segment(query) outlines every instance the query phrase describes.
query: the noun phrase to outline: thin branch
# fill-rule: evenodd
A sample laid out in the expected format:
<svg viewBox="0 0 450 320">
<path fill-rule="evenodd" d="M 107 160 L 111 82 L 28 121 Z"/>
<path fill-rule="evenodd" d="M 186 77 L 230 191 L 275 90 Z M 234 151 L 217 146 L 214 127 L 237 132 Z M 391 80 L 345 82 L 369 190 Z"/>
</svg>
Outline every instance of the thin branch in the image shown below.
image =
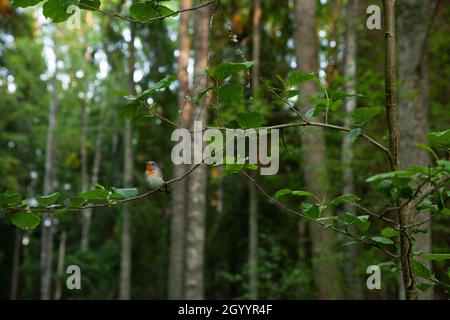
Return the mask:
<svg viewBox="0 0 450 320">
<path fill-rule="evenodd" d="M 109 11 L 94 7 L 87 4 L 81 3 L 77 5 L 84 8 L 102 13 L 110 16 L 119 18 L 126 21 L 133 23 L 146 24 L 157 21 L 162 20 L 169 17 L 175 16 L 181 13 L 185 12 L 194 11 L 199 9 L 210 5 L 215 3 L 217 1 L 213 0 L 193 7 L 181 10 L 174 11 L 168 14 L 152 18 L 145 21 L 141 21 L 121 15 L 120 13 L 114 12 Z"/>
<path fill-rule="evenodd" d="M 271 196 L 248 174 L 244 171 L 240 172 L 245 176 L 260 190 L 262 194 L 280 208 L 311 222 L 318 224 L 327 229 L 330 229 L 338 233 L 342 234 L 362 243 L 371 246 L 378 248 L 390 256 L 397 258 L 398 256 L 383 247 L 376 244 L 355 236 L 346 230 L 343 230 L 308 217 L 301 213 L 288 207 L 277 200 Z"/>
<path fill-rule="evenodd" d="M 362 211 L 366 213 L 379 219 L 383 220 L 392 224 L 397 227 L 397 223 L 393 220 L 385 217 L 381 214 L 379 215 L 373 212 L 367 208 L 360 204 L 356 202 L 350 202 L 350 204 L 358 208 Z M 393 210 L 395 209 L 389 208 Z"/>
<path fill-rule="evenodd" d="M 5 208 L 8 210 L 18 212 L 24 212 L 22 211 L 31 212 L 47 212 L 51 213 L 56 211 L 60 209 L 66 209 L 69 211 L 80 211 L 85 209 L 94 208 L 107 207 L 113 205 L 119 205 L 138 200 L 143 199 L 157 192 L 161 191 L 168 186 L 175 182 L 182 180 L 192 173 L 196 169 L 203 163 L 201 163 L 193 166 L 181 176 L 172 179 L 166 182 L 160 187 L 154 190 L 148 191 L 140 195 L 117 201 L 113 203 L 102 203 L 89 205 L 78 207 L 70 207 L 66 208 L 61 205 L 57 205 L 43 209 L 39 208 Z"/>
</svg>

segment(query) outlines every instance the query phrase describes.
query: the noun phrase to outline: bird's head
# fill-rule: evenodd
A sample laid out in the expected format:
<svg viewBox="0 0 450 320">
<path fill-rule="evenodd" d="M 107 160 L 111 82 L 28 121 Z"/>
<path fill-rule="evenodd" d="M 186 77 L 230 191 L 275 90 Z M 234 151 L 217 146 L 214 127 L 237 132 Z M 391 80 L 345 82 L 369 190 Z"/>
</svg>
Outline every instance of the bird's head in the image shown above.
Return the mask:
<svg viewBox="0 0 450 320">
<path fill-rule="evenodd" d="M 156 162 L 152 161 L 148 161 L 147 163 L 146 161 L 146 170 L 148 173 L 152 173 L 153 171 L 154 170 L 158 168 L 158 166 Z"/>
</svg>

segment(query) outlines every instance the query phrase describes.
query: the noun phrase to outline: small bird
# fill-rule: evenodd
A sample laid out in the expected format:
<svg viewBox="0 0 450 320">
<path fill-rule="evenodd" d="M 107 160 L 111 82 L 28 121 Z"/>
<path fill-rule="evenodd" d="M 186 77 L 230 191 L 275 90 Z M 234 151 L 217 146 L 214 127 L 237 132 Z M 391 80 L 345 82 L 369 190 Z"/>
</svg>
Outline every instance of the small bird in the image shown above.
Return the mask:
<svg viewBox="0 0 450 320">
<path fill-rule="evenodd" d="M 158 189 L 163 186 L 165 190 L 168 194 L 170 192 L 164 180 L 162 171 L 159 167 L 156 162 L 152 161 L 147 161 L 146 164 L 145 177 L 145 181 L 150 190 L 154 190 Z"/>
</svg>

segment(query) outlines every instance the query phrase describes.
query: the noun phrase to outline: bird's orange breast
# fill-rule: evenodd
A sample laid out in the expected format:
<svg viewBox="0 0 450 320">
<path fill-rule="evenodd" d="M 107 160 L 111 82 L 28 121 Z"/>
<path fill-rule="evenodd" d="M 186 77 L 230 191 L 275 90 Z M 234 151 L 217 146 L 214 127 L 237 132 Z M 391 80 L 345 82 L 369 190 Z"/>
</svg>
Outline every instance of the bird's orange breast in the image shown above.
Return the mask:
<svg viewBox="0 0 450 320">
<path fill-rule="evenodd" d="M 151 175 L 154 171 L 153 167 L 149 165 L 147 165 L 145 173 L 147 174 L 145 175 Z"/>
</svg>

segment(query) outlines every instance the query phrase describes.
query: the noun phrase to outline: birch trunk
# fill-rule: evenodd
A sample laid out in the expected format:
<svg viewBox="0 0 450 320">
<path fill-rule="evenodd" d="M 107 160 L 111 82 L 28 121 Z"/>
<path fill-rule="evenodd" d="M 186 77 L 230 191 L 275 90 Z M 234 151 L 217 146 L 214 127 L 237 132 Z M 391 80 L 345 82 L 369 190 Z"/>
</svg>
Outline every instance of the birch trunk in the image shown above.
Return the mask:
<svg viewBox="0 0 450 320">
<path fill-rule="evenodd" d="M 53 192 L 56 178 L 56 172 L 55 168 L 56 164 L 56 154 L 57 150 L 56 141 L 57 111 L 58 100 L 57 96 L 56 79 L 56 75 L 52 78 L 51 91 L 51 98 L 49 110 L 49 123 L 47 135 L 44 184 L 43 190 L 45 195 L 49 195 Z M 52 257 L 53 245 L 53 223 L 50 214 L 46 212 L 43 215 L 41 230 L 41 248 L 40 257 L 41 279 L 40 295 L 42 300 L 49 300 L 51 296 Z"/>
<path fill-rule="evenodd" d="M 189 187 L 189 194 L 187 204 L 187 222 L 186 245 L 185 292 L 185 299 L 198 300 L 204 298 L 204 256 L 205 234 L 206 194 L 207 173 L 205 165 L 200 165 L 189 177 L 188 183 Z M 204 7 L 195 11 L 195 54 L 194 83 L 197 93 L 206 88 L 207 84 L 207 79 L 205 73 L 208 63 L 208 45 L 209 23 L 209 7 Z M 205 97 L 200 104 L 194 109 L 193 120 L 197 120 L 202 121 L 205 127 L 208 113 L 206 99 Z M 201 157 L 202 150 L 201 146 L 194 146 L 193 157 Z"/>
<path fill-rule="evenodd" d="M 123 219 L 121 237 L 121 256 L 120 279 L 119 299 L 124 300 L 130 300 L 131 274 L 131 216 L 129 207 L 126 203 L 123 208 Z M 133 167 L 132 132 L 131 124 L 129 120 L 125 120 L 124 141 L 124 187 L 132 187 Z M 135 24 L 130 24 L 131 36 L 129 46 L 129 59 L 128 63 L 129 79 L 129 87 L 130 94 L 135 94 L 135 86 L 133 78 L 135 67 L 135 50 L 134 43 L 136 30 Z"/>
</svg>

